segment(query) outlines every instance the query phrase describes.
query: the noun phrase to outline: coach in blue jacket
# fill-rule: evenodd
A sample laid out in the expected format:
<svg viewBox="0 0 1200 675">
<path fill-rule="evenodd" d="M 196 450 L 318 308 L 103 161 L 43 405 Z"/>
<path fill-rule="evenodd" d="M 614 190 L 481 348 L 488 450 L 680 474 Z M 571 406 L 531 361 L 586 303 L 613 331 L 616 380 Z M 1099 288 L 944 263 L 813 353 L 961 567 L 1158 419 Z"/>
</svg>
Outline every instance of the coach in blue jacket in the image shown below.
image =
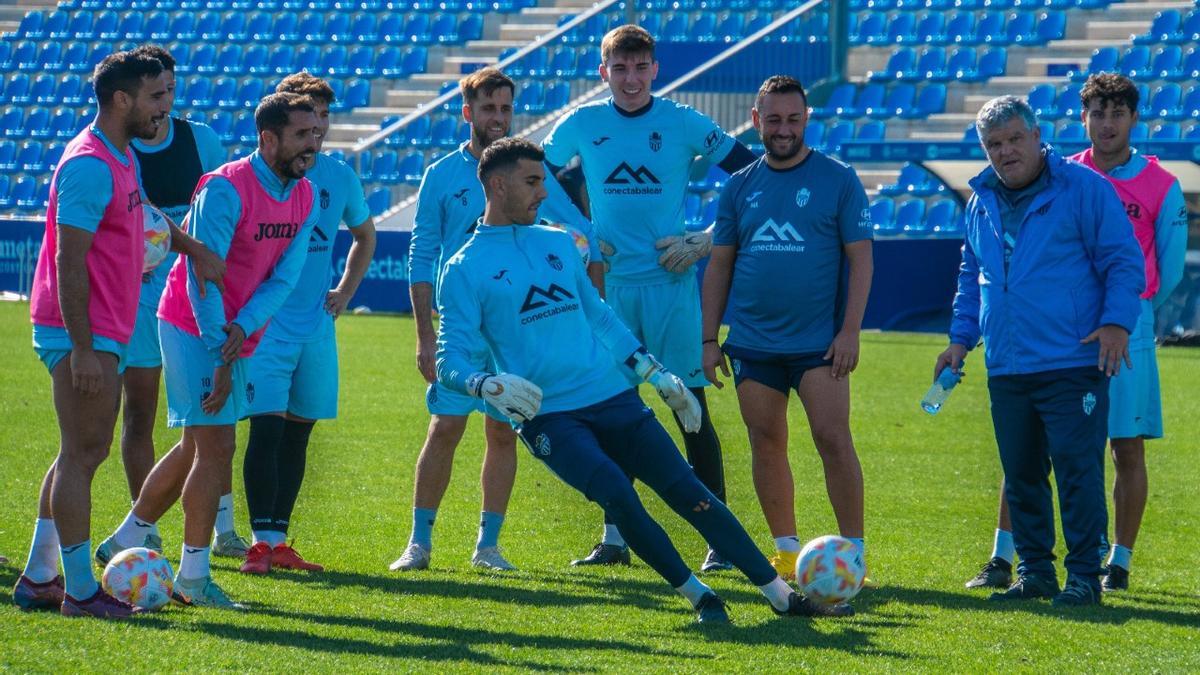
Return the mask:
<svg viewBox="0 0 1200 675">
<path fill-rule="evenodd" d="M 1033 111 L 1024 100 L 1006 95 L 987 102 L 977 115 L 976 127 L 991 165 L 969 183 L 975 192 L 966 207 L 965 238 L 948 348 L 938 358 L 934 376 L 947 366 L 956 368 L 983 337 L 995 431 L 1011 513 L 1014 542 L 1020 560 L 1017 579 L 1006 592 L 992 594 L 994 600 L 1052 597 L 1055 605 L 1088 605 L 1100 603 L 1101 547 L 1107 524 L 1103 462 L 1107 428 L 1108 379 L 1128 358 L 1128 337 L 1135 325 L 1144 278 L 1142 255 L 1116 192 L 1102 176 L 1043 145 Z M 1049 474 L 1054 469 L 1067 552 L 1067 583 L 1060 592 L 1053 560 L 1055 533 Z"/>
</svg>

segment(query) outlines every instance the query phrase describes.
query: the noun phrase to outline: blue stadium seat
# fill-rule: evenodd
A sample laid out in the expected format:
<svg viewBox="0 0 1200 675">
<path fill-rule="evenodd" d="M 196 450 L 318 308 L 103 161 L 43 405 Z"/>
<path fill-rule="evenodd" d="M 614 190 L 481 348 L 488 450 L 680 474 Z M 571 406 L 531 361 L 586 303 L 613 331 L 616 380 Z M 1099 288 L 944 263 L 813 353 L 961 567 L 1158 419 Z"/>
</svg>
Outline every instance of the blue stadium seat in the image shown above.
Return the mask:
<svg viewBox="0 0 1200 675">
<path fill-rule="evenodd" d="M 1120 53 L 1118 47 L 1108 46 L 1104 46 L 1094 51 L 1087 66 L 1083 71 L 1072 73 L 1072 79 L 1078 81 L 1086 80 L 1088 76 L 1095 73 L 1116 71 L 1120 60 Z"/>
<path fill-rule="evenodd" d="M 983 44 L 1008 45 L 1008 38 L 1005 28 L 1005 17 L 1003 13 L 998 11 L 987 11 L 981 15 L 975 27 L 975 32 L 970 41 L 974 44 Z"/>
<path fill-rule="evenodd" d="M 365 46 L 360 46 L 349 52 L 345 66 L 345 73 L 353 75 L 371 78 L 376 76 L 373 61 L 374 52 L 373 48 Z"/>
<path fill-rule="evenodd" d="M 1149 104 L 1153 117 L 1174 120 L 1179 120 L 1184 118 L 1182 107 L 1183 91 L 1178 83 L 1167 83 L 1155 89 Z"/>
<path fill-rule="evenodd" d="M 1032 11 L 1014 13 L 1005 25 L 1005 44 L 1026 45 L 1039 44 L 1038 28 L 1035 24 L 1036 16 Z"/>
<path fill-rule="evenodd" d="M 693 23 L 690 31 L 692 40 L 699 42 L 713 42 L 718 40 L 716 33 L 716 15 L 712 12 L 700 12 Z"/>
<path fill-rule="evenodd" d="M 17 31 L 12 35 L 17 38 L 38 40 L 43 39 L 46 35 L 44 30 L 45 14 L 42 10 L 35 10 L 27 12 L 20 22 Z"/>
<path fill-rule="evenodd" d="M 1149 128 L 1147 123 L 1143 122 L 1138 122 L 1131 128 L 1130 135 L 1130 142 L 1138 142 L 1147 140 L 1149 136 Z"/>
<path fill-rule="evenodd" d="M 902 119 L 923 119 L 931 115 L 945 112 L 947 91 L 945 83 L 929 83 L 922 88 L 917 96 L 915 106 L 902 104 L 894 108 Z"/>
<path fill-rule="evenodd" d="M 406 183 L 412 185 L 416 185 L 420 183 L 424 169 L 424 158 L 421 152 L 410 152 L 401 159 L 398 169 L 401 179 Z"/>
<path fill-rule="evenodd" d="M 1152 130 L 1150 136 L 1152 140 L 1182 140 L 1182 130 L 1180 126 L 1177 122 L 1165 122 L 1155 126 Z"/>
<path fill-rule="evenodd" d="M 886 29 L 887 14 L 872 12 L 859 21 L 857 33 L 853 34 L 851 38 L 852 44 L 861 45 L 872 45 L 883 44 L 887 42 Z"/>
<path fill-rule="evenodd" d="M 213 113 L 211 117 L 204 121 L 210 126 L 220 139 L 223 145 L 227 145 L 233 142 L 233 128 L 234 122 L 233 113 L 226 110 L 218 110 Z"/>
<path fill-rule="evenodd" d="M 823 151 L 827 153 L 834 153 L 838 152 L 845 141 L 850 140 L 854 137 L 855 127 L 854 122 L 839 122 L 831 127 L 825 135 L 823 146 Z"/>
<path fill-rule="evenodd" d="M 514 112 L 521 114 L 528 114 L 535 115 L 542 114 L 546 111 L 544 101 L 544 87 L 541 81 L 531 81 L 521 89 L 514 104 Z"/>
<path fill-rule="evenodd" d="M 355 43 L 362 45 L 371 45 L 379 42 L 379 24 L 378 17 L 375 13 L 365 12 L 355 16 L 351 24 L 350 32 Z"/>
<path fill-rule="evenodd" d="M 46 148 L 41 161 L 41 167 L 37 170 L 40 172 L 53 172 L 56 168 L 61 159 L 65 149 L 65 142 L 55 142 L 48 145 Z"/>
<path fill-rule="evenodd" d="M 1048 143 L 1054 141 L 1056 133 L 1054 123 L 1046 120 L 1038 120 L 1038 127 L 1041 140 Z"/>
<path fill-rule="evenodd" d="M 944 46 L 933 45 L 925 48 L 918 60 L 912 76 L 907 79 L 920 80 L 939 80 L 943 81 L 950 79 L 947 72 L 947 56 Z"/>
<path fill-rule="evenodd" d="M 245 79 L 239 88 L 235 100 L 239 102 L 238 108 L 254 108 L 264 96 L 266 94 L 264 81 L 258 78 L 252 78 Z"/>
<path fill-rule="evenodd" d="M 113 10 L 105 10 L 96 15 L 89 39 L 93 38 L 103 40 L 116 40 L 121 38 L 125 35 L 120 31 L 120 18 Z"/>
<path fill-rule="evenodd" d="M 865 115 L 875 117 L 887 117 L 891 115 L 884 112 L 885 99 L 888 95 L 888 91 L 884 85 L 876 83 L 871 83 L 859 90 L 855 103 L 852 107 L 844 109 L 838 116 L 844 119 L 851 119 L 860 117 Z M 900 85 L 911 90 L 911 85 Z"/>
<path fill-rule="evenodd" d="M 765 9 L 760 5 L 760 10 L 755 14 L 746 22 L 742 34 L 735 39 L 741 39 L 741 37 L 748 37 L 763 29 L 774 20 L 774 16 L 768 11 L 762 11 Z"/>
<path fill-rule="evenodd" d="M 170 14 L 164 11 L 154 11 L 147 16 L 143 27 L 144 40 L 164 42 L 175 37 L 169 32 L 170 20 Z"/>
<path fill-rule="evenodd" d="M 428 14 L 422 13 L 414 13 L 408 17 L 404 29 L 405 41 L 418 44 L 428 44 L 433 41 L 430 26 L 430 18 Z"/>
<path fill-rule="evenodd" d="M 971 45 L 975 43 L 975 14 L 969 11 L 960 11 L 948 19 L 945 32 L 945 40 L 947 43 Z"/>
<path fill-rule="evenodd" d="M 185 91 L 186 99 L 181 99 L 181 102 L 201 110 L 208 110 L 215 107 L 211 94 L 212 90 L 212 79 L 208 77 L 199 75 L 188 78 Z"/>
<path fill-rule="evenodd" d="M 432 144 L 431 120 L 429 115 L 423 115 L 412 120 L 403 130 L 403 139 L 400 144 L 411 147 L 424 148 L 429 148 Z"/>
<path fill-rule="evenodd" d="M 1155 51 L 1150 71 L 1153 76 L 1159 79 L 1182 79 L 1183 57 L 1182 48 L 1178 45 L 1165 45 Z"/>
<path fill-rule="evenodd" d="M 810 121 L 805 128 L 805 144 L 811 147 L 823 147 L 826 126 L 822 123 L 818 121 Z"/>
<path fill-rule="evenodd" d="M 17 168 L 27 173 L 35 174 L 39 173 L 43 170 L 41 165 L 43 152 L 43 144 L 38 141 L 27 141 L 21 147 L 17 155 L 16 160 Z"/>
<path fill-rule="evenodd" d="M 559 47 L 552 55 L 547 69 L 549 74 L 561 78 L 575 78 L 579 76 L 576 64 L 576 52 L 574 48 L 567 45 Z"/>
<path fill-rule="evenodd" d="M 43 73 L 35 78 L 30 88 L 29 95 L 34 102 L 47 105 L 52 105 L 56 102 L 55 93 L 55 79 L 53 75 Z"/>
<path fill-rule="evenodd" d="M 61 9 L 57 9 L 46 16 L 43 26 L 41 35 L 37 39 L 62 39 L 71 37 L 67 27 L 70 20 L 68 12 Z"/>
<path fill-rule="evenodd" d="M 1148 47 L 1144 45 L 1136 45 L 1129 48 L 1122 57 L 1118 67 L 1119 72 L 1133 79 L 1142 79 L 1150 76 L 1150 52 Z"/>
<path fill-rule="evenodd" d="M 1182 15 L 1178 9 L 1166 9 L 1156 13 L 1152 21 L 1150 29 L 1144 34 L 1135 37 L 1133 41 L 1137 44 L 1151 44 L 1175 42 L 1181 42 L 1182 32 Z"/>
<path fill-rule="evenodd" d="M 877 234 L 895 234 L 897 231 L 894 220 L 895 210 L 895 202 L 889 197 L 880 197 L 871 202 L 870 207 L 870 212 L 873 225 Z"/>
<path fill-rule="evenodd" d="M 928 208 L 926 216 L 926 230 L 935 233 L 953 233 L 961 230 L 961 215 L 953 199 L 938 199 Z"/>
<path fill-rule="evenodd" d="M 913 44 L 917 43 L 917 36 L 915 30 L 915 23 L 914 14 L 907 12 L 895 14 L 889 22 L 885 40 L 889 43 L 898 44 Z"/>
<path fill-rule="evenodd" d="M 239 143 L 246 146 L 255 146 L 257 143 L 258 136 L 253 114 L 253 111 L 241 113 L 234 124 L 232 134 L 232 144 Z"/>
<path fill-rule="evenodd" d="M 57 37 L 71 37 L 81 40 L 93 40 L 97 38 L 93 28 L 95 16 L 92 11 L 86 10 L 77 10 L 72 13 L 66 35 L 61 35 Z M 52 39 L 57 36 L 51 35 Z"/>
<path fill-rule="evenodd" d="M 740 40 L 744 33 L 745 25 L 745 19 L 743 14 L 738 12 L 730 12 L 721 20 L 714 31 L 714 35 L 717 42 L 730 43 Z"/>
<path fill-rule="evenodd" d="M 367 195 L 367 202 L 372 216 L 377 216 L 381 215 L 391 207 L 391 189 L 380 187 L 373 190 Z"/>
<path fill-rule="evenodd" d="M 945 33 L 946 29 L 945 13 L 938 11 L 932 11 L 923 16 L 917 25 L 915 33 L 916 42 L 926 44 L 944 44 L 946 39 Z"/>
<path fill-rule="evenodd" d="M 145 41 L 148 37 L 145 28 L 146 15 L 140 12 L 128 12 L 122 20 L 112 39 L 122 38 L 137 41 Z"/>
<path fill-rule="evenodd" d="M 1036 44 L 1045 44 L 1051 41 L 1060 40 L 1064 38 L 1066 34 L 1066 16 L 1064 12 L 1060 10 L 1054 10 L 1040 14 L 1036 23 Z"/>
<path fill-rule="evenodd" d="M 551 81 L 545 89 L 544 106 L 547 111 L 554 111 L 566 107 L 570 100 L 570 85 L 568 81 Z"/>
<path fill-rule="evenodd" d="M 1085 128 L 1082 123 L 1076 120 L 1067 120 L 1055 135 L 1055 142 L 1083 142 L 1087 140 L 1087 136 Z"/>
<path fill-rule="evenodd" d="M 435 16 L 430 26 L 428 42 L 442 44 L 456 44 L 463 41 L 458 32 L 458 19 L 454 14 L 448 13 L 443 13 Z"/>
<path fill-rule="evenodd" d="M 221 76 L 214 81 L 211 93 L 204 104 L 197 106 L 203 109 L 210 109 L 216 107 L 227 109 L 236 109 L 242 107 L 237 97 L 237 80 L 228 76 Z"/>
<path fill-rule="evenodd" d="M 347 74 L 348 70 L 346 66 L 347 54 L 346 46 L 340 45 L 330 45 L 324 49 L 317 70 L 318 73 L 336 76 L 343 76 Z"/>
<path fill-rule="evenodd" d="M 193 38 L 208 41 L 226 40 L 225 33 L 221 31 L 222 20 L 222 16 L 219 12 L 213 11 L 204 11 L 197 16 L 195 30 L 198 38 Z"/>
<path fill-rule="evenodd" d="M 8 173 L 16 170 L 18 166 L 16 157 L 17 153 L 17 146 L 15 142 L 11 140 L 0 141 L 0 172 Z"/>
<path fill-rule="evenodd" d="M 1057 105 L 1058 91 L 1054 84 L 1048 83 L 1043 83 L 1034 86 L 1027 96 L 1027 101 L 1036 116 L 1040 119 L 1055 120 L 1060 118 Z"/>
<path fill-rule="evenodd" d="M 218 53 L 215 65 L 216 72 L 228 74 L 239 74 L 243 57 L 243 50 L 241 45 L 233 44 L 227 44 L 222 47 Z"/>
<path fill-rule="evenodd" d="M 1200 41 L 1200 6 L 1196 7 L 1184 18 L 1179 36 L 1178 41 L 1182 43 L 1194 43 Z"/>
<path fill-rule="evenodd" d="M 196 17 L 190 12 L 181 12 L 174 15 L 169 26 L 168 31 L 175 39 L 189 42 L 197 40 L 199 36 L 195 28 L 195 21 Z"/>
<path fill-rule="evenodd" d="M 582 48 L 578 58 L 578 71 L 581 77 L 592 79 L 599 79 L 599 68 L 602 59 L 599 47 L 593 45 L 589 45 Z"/>
<path fill-rule="evenodd" d="M 885 122 L 878 120 L 866 122 L 859 127 L 857 131 L 856 140 L 863 141 L 883 141 L 886 137 L 886 126 Z"/>
<path fill-rule="evenodd" d="M 16 44 L 5 64 L 3 64 L 3 70 L 10 72 L 17 69 L 28 72 L 37 71 L 41 69 L 41 64 L 38 58 L 39 49 L 37 43 L 30 41 L 21 41 Z"/>
<path fill-rule="evenodd" d="M 217 57 L 215 45 L 208 43 L 202 43 L 195 46 L 191 53 L 189 63 L 189 71 L 199 73 L 209 74 L 217 72 L 217 67 L 216 63 Z"/>
<path fill-rule="evenodd" d="M 373 71 L 372 77 L 381 77 L 390 78 L 399 77 L 404 75 L 402 60 L 403 54 L 397 45 L 385 45 L 371 50 L 374 56 Z"/>
<path fill-rule="evenodd" d="M 994 47 L 982 54 L 979 60 L 978 72 L 976 76 L 966 81 L 985 81 L 993 77 L 1005 76 L 1007 69 L 1008 53 L 1006 47 Z"/>
<path fill-rule="evenodd" d="M 347 83 L 344 97 L 339 97 L 341 105 L 334 104 L 337 111 L 341 111 L 370 106 L 370 84 L 369 80 L 356 78 L 351 80 Z"/>
<path fill-rule="evenodd" d="M 295 60 L 295 51 L 293 47 L 289 45 L 276 45 L 273 48 L 266 66 L 267 72 L 283 75 L 293 72 L 293 64 Z"/>
<path fill-rule="evenodd" d="M 901 204 L 896 213 L 896 228 L 907 234 L 922 234 L 927 232 L 925 213 L 926 202 L 922 199 L 910 199 Z"/>
<path fill-rule="evenodd" d="M 31 102 L 30 89 L 30 82 L 29 75 L 22 73 L 14 73 L 9 78 L 2 97 L 0 97 L 0 103 L 22 105 Z"/>
<path fill-rule="evenodd" d="M 677 13 L 670 15 L 662 29 L 661 34 L 661 40 L 668 43 L 677 42 L 685 42 L 688 38 L 688 16 L 684 13 Z"/>
<path fill-rule="evenodd" d="M 454 117 L 447 115 L 438 117 L 432 126 L 429 136 L 431 146 L 446 149 L 456 148 L 460 144 L 457 136 L 458 126 L 457 121 Z"/>
<path fill-rule="evenodd" d="M 1200 85 L 1195 85 L 1189 89 L 1185 96 L 1181 107 L 1184 118 L 1194 120 L 1200 118 Z"/>
<path fill-rule="evenodd" d="M 976 126 L 972 123 L 965 128 L 961 143 L 966 143 L 979 144 L 980 140 Z"/>
<path fill-rule="evenodd" d="M 25 211 L 31 211 L 38 208 L 36 200 L 37 185 L 35 179 L 30 176 L 24 175 L 19 177 L 11 189 L 10 195 L 14 205 L 18 208 Z"/>
<path fill-rule="evenodd" d="M 428 48 L 424 46 L 413 46 L 404 50 L 403 61 L 402 61 L 404 73 L 407 75 L 423 73 L 427 71 L 428 55 Z"/>
<path fill-rule="evenodd" d="M 52 136 L 50 129 L 50 118 L 51 114 L 48 108 L 36 106 L 29 109 L 25 122 L 26 131 L 25 136 L 28 137 L 45 139 Z"/>
<path fill-rule="evenodd" d="M 853 107 L 857 89 L 853 83 L 841 83 L 834 88 L 824 106 L 814 106 L 810 115 L 815 119 L 827 119 L 839 115 L 843 109 L 847 109 Z"/>
<path fill-rule="evenodd" d="M 261 44 L 251 44 L 246 47 L 243 53 L 242 60 L 238 68 L 238 72 L 245 74 L 265 74 L 273 72 L 268 65 L 270 56 L 266 46 Z"/>
<path fill-rule="evenodd" d="M 1187 140 L 1200 140 L 1200 124 L 1196 124 L 1189 128 L 1184 137 Z"/>
<path fill-rule="evenodd" d="M 884 82 L 899 79 L 916 79 L 916 66 L 917 58 L 914 48 L 903 46 L 893 51 L 888 60 L 883 71 L 872 71 L 868 73 L 868 80 L 874 82 Z"/>
<path fill-rule="evenodd" d="M 905 83 L 895 85 L 888 91 L 886 99 L 882 107 L 866 111 L 869 117 L 880 119 L 885 119 L 891 117 L 903 115 L 907 118 L 917 112 L 915 108 L 916 90 L 912 84 Z M 921 113 L 918 117 L 925 117 Z"/>
<path fill-rule="evenodd" d="M 246 31 L 246 24 L 247 18 L 245 13 L 240 11 L 232 11 L 225 15 L 217 30 L 218 37 L 216 39 L 221 41 L 240 42 L 244 42 L 248 40 L 249 36 Z"/>
<path fill-rule="evenodd" d="M 295 56 L 290 68 L 287 72 L 296 72 L 306 70 L 310 72 L 317 72 L 319 61 L 321 57 L 321 48 L 311 44 L 305 44 L 296 51 Z"/>
<path fill-rule="evenodd" d="M 1073 83 L 1066 86 L 1058 96 L 1057 107 L 1058 114 L 1061 118 L 1072 119 L 1079 119 L 1081 115 L 1082 111 L 1081 93 L 1082 85 L 1078 83 Z M 1143 96 L 1142 101 L 1145 102 L 1148 98 L 1148 96 Z"/>
<path fill-rule="evenodd" d="M 274 32 L 274 21 L 273 16 L 270 12 L 262 11 L 258 11 L 250 15 L 247 22 L 244 33 L 249 41 L 274 41 L 276 35 Z"/>
<path fill-rule="evenodd" d="M 9 176 L 5 174 L 0 174 L 0 210 L 4 210 L 11 209 L 14 205 L 14 201 L 10 194 L 11 188 L 11 180 Z"/>
</svg>

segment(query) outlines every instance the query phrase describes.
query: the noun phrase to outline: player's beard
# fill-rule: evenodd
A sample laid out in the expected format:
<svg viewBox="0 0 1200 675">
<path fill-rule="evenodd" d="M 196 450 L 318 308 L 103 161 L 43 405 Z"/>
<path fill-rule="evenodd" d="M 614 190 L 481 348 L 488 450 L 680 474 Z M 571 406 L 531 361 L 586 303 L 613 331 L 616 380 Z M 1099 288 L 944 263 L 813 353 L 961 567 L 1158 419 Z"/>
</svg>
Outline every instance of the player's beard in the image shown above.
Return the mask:
<svg viewBox="0 0 1200 675">
<path fill-rule="evenodd" d="M 511 127 L 506 127 L 501 130 L 499 134 L 493 137 L 493 133 L 487 127 L 479 126 L 472 124 L 472 133 L 477 141 L 481 150 L 487 147 L 492 143 L 502 138 L 506 137 L 509 133 Z"/>
<path fill-rule="evenodd" d="M 307 170 L 315 163 L 315 152 L 312 157 L 307 159 L 302 157 L 309 151 L 303 150 L 293 155 L 285 161 L 280 162 L 279 173 L 287 178 L 297 180 L 304 178 Z"/>
<path fill-rule="evenodd" d="M 782 152 L 776 150 L 774 145 L 769 138 L 762 138 L 765 152 L 773 159 L 780 161 L 787 161 L 796 157 L 804 148 L 803 136 L 797 136 L 790 146 Z"/>
<path fill-rule="evenodd" d="M 153 140 L 156 138 L 158 131 L 160 125 L 169 123 L 167 116 L 163 115 L 159 125 L 154 124 L 155 116 L 143 117 L 140 121 L 135 119 L 127 128 L 126 130 L 130 138 L 137 138 L 143 140 Z"/>
</svg>

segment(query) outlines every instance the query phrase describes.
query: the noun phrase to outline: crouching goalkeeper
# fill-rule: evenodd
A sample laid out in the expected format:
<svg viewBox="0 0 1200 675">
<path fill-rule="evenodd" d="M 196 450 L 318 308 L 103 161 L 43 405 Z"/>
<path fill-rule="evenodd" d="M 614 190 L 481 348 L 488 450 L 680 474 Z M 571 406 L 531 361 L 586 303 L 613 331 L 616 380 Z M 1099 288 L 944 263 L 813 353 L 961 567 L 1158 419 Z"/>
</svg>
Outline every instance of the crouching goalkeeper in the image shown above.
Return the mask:
<svg viewBox="0 0 1200 675">
<path fill-rule="evenodd" d="M 782 580 L 729 510 L 697 478 L 670 438 L 620 370 L 627 367 L 655 388 L 689 432 L 700 426 L 700 406 L 679 378 L 665 370 L 631 334 L 593 288 L 570 236 L 556 229 L 532 225 L 545 194 L 542 149 L 522 138 L 505 138 L 487 146 L 477 168 L 487 198 L 484 214 L 471 239 L 448 261 L 442 279 L 437 367 L 439 381 L 449 388 L 481 398 L 511 419 L 531 453 L 564 481 L 606 510 L 634 551 L 691 603 L 701 623 L 729 621 L 723 602 L 691 572 L 663 530 L 647 513 L 625 473 L 645 483 L 696 529 L 714 550 L 741 570 L 761 590 L 778 614 L 798 616 L 851 614 L 849 606 L 827 607 L 811 602 Z M 488 348 L 499 372 L 476 371 L 469 356 Z"/>
</svg>

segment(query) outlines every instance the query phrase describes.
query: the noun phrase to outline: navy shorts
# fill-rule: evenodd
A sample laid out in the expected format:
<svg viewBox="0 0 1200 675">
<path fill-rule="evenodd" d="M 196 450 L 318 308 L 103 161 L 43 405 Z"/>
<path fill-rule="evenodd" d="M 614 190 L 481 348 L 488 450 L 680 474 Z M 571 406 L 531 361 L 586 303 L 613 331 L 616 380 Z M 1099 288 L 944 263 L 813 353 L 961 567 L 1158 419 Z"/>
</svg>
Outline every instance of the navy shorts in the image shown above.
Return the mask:
<svg viewBox="0 0 1200 675">
<path fill-rule="evenodd" d="M 818 352 L 794 354 L 776 354 L 734 346 L 727 343 L 722 348 L 730 360 L 736 387 L 746 380 L 752 380 L 776 390 L 786 395 L 792 390 L 797 390 L 805 373 L 811 369 L 831 366 L 833 360 L 824 358 L 825 352 Z"/>
</svg>

